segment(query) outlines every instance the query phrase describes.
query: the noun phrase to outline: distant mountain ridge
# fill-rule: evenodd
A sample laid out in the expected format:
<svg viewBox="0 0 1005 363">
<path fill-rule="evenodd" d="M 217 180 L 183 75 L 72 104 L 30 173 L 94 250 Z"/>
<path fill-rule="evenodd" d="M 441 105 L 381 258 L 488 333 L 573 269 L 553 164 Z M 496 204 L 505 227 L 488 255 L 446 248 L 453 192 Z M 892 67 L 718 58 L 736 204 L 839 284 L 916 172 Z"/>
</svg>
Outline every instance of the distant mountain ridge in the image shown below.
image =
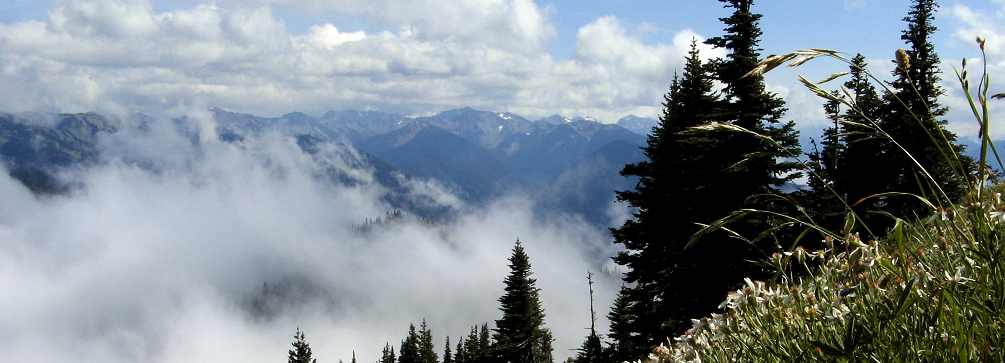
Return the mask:
<svg viewBox="0 0 1005 363">
<path fill-rule="evenodd" d="M 332 143 L 349 145 L 363 152 L 364 157 L 356 163 L 381 164 L 382 182 L 397 193 L 398 204 L 407 205 L 401 198 L 407 194 L 391 175 L 399 172 L 408 177 L 435 179 L 465 200 L 476 203 L 519 190 L 549 204 L 549 211 L 588 215 L 591 221 L 604 225 L 597 212 L 581 210 L 609 204 L 615 194 L 612 188 L 625 186 L 626 179 L 617 174 L 625 162 L 642 161 L 639 149 L 647 141 L 644 135 L 613 124 L 605 124 L 583 117 L 568 118 L 557 115 L 533 121 L 512 113 L 477 110 L 466 108 L 445 111 L 435 115 L 414 118 L 374 111 L 331 111 L 318 118 L 296 112 L 273 118 L 268 118 L 211 108 L 219 140 L 239 143 L 250 137 L 272 132 L 297 138 L 304 152 L 318 151 L 318 145 Z M 37 192 L 60 192 L 46 175 L 52 175 L 55 168 L 71 165 L 85 165 L 90 160 L 96 160 L 100 150 L 94 142 L 97 132 L 116 133 L 114 121 L 93 113 L 54 116 L 63 121 L 46 127 L 14 115 L 3 114 L 0 118 L 0 155 L 9 172 Z M 575 184 L 576 177 L 590 185 L 556 189 L 550 186 Z M 411 210 L 419 216 L 430 217 L 427 212 Z M 174 122 L 192 122 L 183 118 Z"/>
</svg>

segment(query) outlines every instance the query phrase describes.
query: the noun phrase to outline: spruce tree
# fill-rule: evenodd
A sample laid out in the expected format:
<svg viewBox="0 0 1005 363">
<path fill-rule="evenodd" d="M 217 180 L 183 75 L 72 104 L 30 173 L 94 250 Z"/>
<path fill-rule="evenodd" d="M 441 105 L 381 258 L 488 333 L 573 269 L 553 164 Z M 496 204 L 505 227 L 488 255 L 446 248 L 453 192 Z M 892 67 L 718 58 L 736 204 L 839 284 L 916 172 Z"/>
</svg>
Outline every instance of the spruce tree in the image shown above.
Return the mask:
<svg viewBox="0 0 1005 363">
<path fill-rule="evenodd" d="M 463 336 L 458 340 L 454 354 L 453 363 L 468 363 L 469 361 L 465 352 L 466 342 Z"/>
<path fill-rule="evenodd" d="M 630 289 L 623 285 L 620 290 L 608 315 L 610 324 L 608 337 L 612 340 L 609 350 L 609 355 L 612 361 L 619 362 L 632 361 L 639 358 L 638 354 L 634 347 L 642 345 L 638 342 L 639 334 L 634 331 L 634 316 L 631 310 Z"/>
<path fill-rule="evenodd" d="M 503 314 L 502 318 L 496 321 L 495 333 L 493 337 L 495 344 L 493 351 L 495 358 L 504 363 L 552 363 L 552 336 L 549 330 L 544 327 L 544 312 L 539 300 L 539 290 L 536 286 L 536 279 L 531 278 L 531 263 L 518 239 L 509 260 L 510 273 L 505 279 L 505 294 L 499 298 L 500 308 Z"/>
<path fill-rule="evenodd" d="M 722 154 L 715 151 L 718 135 L 681 133 L 692 127 L 708 124 L 716 120 L 719 102 L 708 66 L 701 61 L 696 43 L 692 42 L 683 75 L 674 79 L 665 98 L 663 114 L 643 150 L 648 160 L 625 166 L 621 175 L 639 177 L 639 182 L 634 190 L 618 192 L 618 198 L 638 209 L 633 220 L 626 221 L 620 228 L 611 230 L 616 243 L 624 244 L 626 251 L 619 253 L 613 260 L 629 269 L 624 276 L 625 282 L 636 285 L 627 294 L 632 315 L 632 330 L 640 333 L 640 338 L 633 341 L 632 351 L 647 352 L 651 347 L 680 332 L 690 322 L 689 318 L 702 316 L 714 309 L 718 302 L 707 301 L 701 296 L 711 290 L 715 300 L 720 300 L 727 286 L 702 286 L 705 291 L 683 288 L 680 284 L 708 281 L 706 276 L 698 276 L 698 264 L 704 244 L 685 252 L 685 247 L 693 234 L 699 231 L 698 223 L 709 223 L 723 217 L 738 207 L 709 202 L 733 183 L 724 178 Z"/>
<path fill-rule="evenodd" d="M 841 136 L 844 128 L 840 121 L 842 117 L 839 100 L 829 99 L 824 106 L 824 111 L 827 118 L 832 122 L 832 126 L 825 129 L 822 135 L 818 150 L 817 144 L 813 141 L 813 151 L 807 154 L 809 165 L 812 173 L 807 182 L 808 190 L 798 192 L 802 205 L 813 218 L 815 222 L 829 230 L 837 230 L 841 228 L 846 211 L 840 199 L 843 192 L 839 187 L 839 179 L 843 180 L 843 164 L 846 153 L 845 137 Z M 840 98 L 844 97 L 837 91 L 832 91 L 833 96 Z"/>
<path fill-rule="evenodd" d="M 401 346 L 399 350 L 398 363 L 421 363 L 419 349 L 420 351 L 419 335 L 416 331 L 414 324 L 410 324 L 409 331 L 406 339 L 402 341 Z"/>
<path fill-rule="evenodd" d="M 443 359 L 443 363 L 454 363 L 452 351 L 451 353 L 451 345 L 449 335 L 445 340 L 445 345 Z"/>
<path fill-rule="evenodd" d="M 800 175 L 794 172 L 798 164 L 784 158 L 799 155 L 798 141 L 793 122 L 781 122 L 785 102 L 766 90 L 761 76 L 742 77 L 760 61 L 758 15 L 750 12 L 750 0 L 719 0 L 735 10 L 731 17 L 719 19 L 726 23 L 725 36 L 708 39 L 707 43 L 728 50 L 727 57 L 703 65 L 694 44 L 687 58 L 683 76 L 675 78 L 665 99 L 663 115 L 644 149 L 648 161 L 626 165 L 621 174 L 640 178 L 636 189 L 617 193 L 619 198 L 637 208 L 635 219 L 612 231 L 616 242 L 624 245 L 626 250 L 614 258 L 616 262 L 629 268 L 624 281 L 635 286 L 627 292 L 632 329 L 640 334 L 632 349 L 641 353 L 690 327 L 691 320 L 705 316 L 714 311 L 730 289 L 739 285 L 744 277 L 763 278 L 766 272 L 753 262 L 764 258 L 766 250 L 776 250 L 774 241 L 766 240 L 759 245 L 752 245 L 720 233 L 707 234 L 688 248 L 691 238 L 700 228 L 697 223 L 712 223 L 743 207 L 782 211 L 783 205 L 768 203 L 758 196 L 780 193 L 778 188 Z M 728 225 L 730 229 L 752 238 L 775 226 L 773 219 L 756 215 Z M 683 131 L 715 122 L 731 124 L 774 139 L 782 148 L 748 134 L 735 132 L 697 133 Z M 715 90 L 715 79 L 723 83 L 722 99 Z"/>
<path fill-rule="evenodd" d="M 423 319 L 420 329 L 418 347 L 418 359 L 419 363 L 438 363 L 438 358 L 434 346 L 432 334 L 426 323 L 425 319 Z"/>
<path fill-rule="evenodd" d="M 962 154 L 963 147 L 956 142 L 956 135 L 944 129 L 948 121 L 941 119 L 948 110 L 939 103 L 939 96 L 945 93 L 938 83 L 940 79 L 939 58 L 930 39 L 937 29 L 934 25 L 934 18 L 938 5 L 935 0 L 913 0 L 908 16 L 903 19 L 908 25 L 901 37 L 907 44 L 908 63 L 898 65 L 893 72 L 895 78 L 891 85 L 896 95 L 904 104 L 903 106 L 890 95 L 885 96 L 886 106 L 880 121 L 881 127 L 909 153 L 931 176 L 934 182 L 930 181 L 910 157 L 898 149 L 888 150 L 884 159 L 885 167 L 895 171 L 890 188 L 894 191 L 911 193 L 924 196 L 937 205 L 946 206 L 950 203 L 959 201 L 964 192 L 962 178 L 966 178 L 974 169 L 972 159 Z M 929 213 L 921 202 L 907 197 L 902 197 L 886 204 L 885 209 L 896 216 L 906 218 Z M 940 187 L 948 195 L 949 201 L 939 195 Z"/>
<path fill-rule="evenodd" d="M 719 18 L 725 25 L 725 35 L 708 39 L 705 43 L 727 50 L 726 58 L 713 62 L 712 71 L 716 79 L 724 85 L 719 110 L 719 120 L 767 137 L 775 142 L 770 142 L 746 133 L 730 132 L 717 137 L 716 151 L 723 165 L 729 165 L 722 171 L 729 184 L 711 197 L 700 202 L 720 205 L 733 210 L 751 208 L 789 214 L 796 214 L 781 187 L 802 175 L 799 171 L 800 164 L 791 158 L 801 154 L 794 122 L 781 120 L 785 112 L 784 100 L 766 89 L 762 74 L 746 76 L 761 59 L 759 19 L 763 16 L 751 11 L 754 1 L 750 0 L 718 0 L 734 11 L 728 18 Z M 704 238 L 696 243 L 704 249 L 693 252 L 701 260 L 695 262 L 702 272 L 694 278 L 705 277 L 706 283 L 695 283 L 706 293 L 694 299 L 703 306 L 720 303 L 725 297 L 727 290 L 739 287 L 743 278 L 764 279 L 770 276 L 758 262 L 779 249 L 780 240 L 787 243 L 795 238 L 794 231 L 776 229 L 783 225 L 770 214 L 758 213 L 725 226 L 754 243 L 747 243 L 725 238 Z M 688 314 L 689 319 L 706 316 L 708 312 L 699 316 Z"/>
<path fill-rule="evenodd" d="M 308 343 L 306 342 L 304 333 L 297 328 L 297 331 L 294 336 L 295 340 L 292 344 L 295 349 L 289 350 L 288 361 L 290 363 L 316 363 L 316 359 L 312 359 L 312 351 Z"/>
<path fill-rule="evenodd" d="M 865 71 L 867 65 L 864 56 L 856 53 L 849 66 L 849 79 L 843 83 L 853 100 L 854 109 L 847 109 L 841 114 L 836 102 L 828 102 L 824 107 L 825 112 L 835 123 L 835 127 L 824 132 L 824 147 L 820 154 L 809 158 L 820 165 L 825 182 L 811 177 L 809 185 L 816 199 L 805 206 L 823 216 L 816 221 L 831 230 L 840 230 L 844 224 L 845 207 L 836 197 L 842 197 L 862 222 L 869 227 L 872 233 L 881 234 L 885 226 L 889 225 L 889 219 L 879 212 L 885 209 L 886 198 L 872 196 L 892 190 L 896 172 L 882 163 L 894 152 L 892 143 L 878 135 L 873 128 L 880 118 L 884 105 Z M 867 232 L 862 228 L 857 228 L 849 232 Z M 833 191 L 827 189 L 828 184 Z"/>
<path fill-rule="evenodd" d="M 382 355 L 379 363 L 396 363 L 396 359 L 393 347 L 387 342 L 382 352 Z"/>
</svg>

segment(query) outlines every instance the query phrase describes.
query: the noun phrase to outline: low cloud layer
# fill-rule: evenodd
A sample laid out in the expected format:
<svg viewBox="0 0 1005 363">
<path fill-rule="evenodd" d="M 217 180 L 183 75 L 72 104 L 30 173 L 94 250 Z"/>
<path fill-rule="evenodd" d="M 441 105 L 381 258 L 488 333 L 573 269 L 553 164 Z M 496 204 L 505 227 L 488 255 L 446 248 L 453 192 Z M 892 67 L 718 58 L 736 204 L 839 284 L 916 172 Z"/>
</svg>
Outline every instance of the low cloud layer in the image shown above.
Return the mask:
<svg viewBox="0 0 1005 363">
<path fill-rule="evenodd" d="M 529 201 L 514 196 L 479 208 L 461 206 L 458 219 L 437 225 L 418 222 L 383 225 L 364 232 L 352 226 L 391 210 L 380 201 L 381 187 L 375 184 L 336 185 L 321 177 L 324 165 L 343 165 L 336 156 L 349 151 L 332 147 L 319 158 L 302 153 L 292 139 L 272 134 L 231 145 L 211 137 L 193 138 L 198 122 L 180 126 L 172 122 L 154 122 L 141 129 L 130 126 L 101 142 L 108 158 L 99 166 L 64 177 L 79 181 L 80 187 L 68 196 L 36 197 L 4 173 L 0 180 L 0 276 L 8 292 L 0 296 L 0 355 L 12 360 L 94 362 L 283 361 L 296 328 L 304 329 L 319 362 L 349 361 L 354 350 L 360 362 L 376 360 L 386 341 L 397 347 L 409 325 L 426 319 L 436 338 L 439 353 L 446 335 L 455 343 L 471 326 L 499 319 L 498 302 L 512 244 L 519 237 L 530 255 L 550 327 L 556 335 L 556 358 L 572 355 L 589 328 L 589 299 L 585 276 L 588 269 L 596 272 L 605 259 L 583 252 L 614 248 L 607 233 L 576 220 L 556 217 L 547 222 L 535 219 Z M 606 312 L 620 283 L 615 277 L 602 274 L 598 281 L 598 312 Z"/>
</svg>

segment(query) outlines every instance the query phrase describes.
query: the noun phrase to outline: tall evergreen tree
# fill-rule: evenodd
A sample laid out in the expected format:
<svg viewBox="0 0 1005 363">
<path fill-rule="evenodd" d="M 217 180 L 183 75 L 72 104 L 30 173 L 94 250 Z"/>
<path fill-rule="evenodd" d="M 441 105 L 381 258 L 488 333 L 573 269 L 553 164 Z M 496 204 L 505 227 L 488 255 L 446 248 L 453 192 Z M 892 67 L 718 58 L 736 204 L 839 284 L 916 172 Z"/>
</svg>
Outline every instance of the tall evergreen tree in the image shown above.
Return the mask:
<svg viewBox="0 0 1005 363">
<path fill-rule="evenodd" d="M 616 242 L 624 245 L 627 251 L 615 257 L 615 261 L 629 268 L 624 281 L 636 286 L 627 293 L 633 330 L 640 334 L 632 350 L 645 353 L 652 346 L 683 332 L 691 325 L 690 319 L 707 316 L 744 277 L 758 278 L 765 274 L 754 262 L 776 247 L 770 242 L 756 246 L 731 238 L 724 233 L 705 235 L 698 243 L 685 248 L 699 228 L 695 223 L 711 223 L 739 209 L 752 207 L 780 210 L 780 206 L 767 203 L 750 204 L 751 197 L 768 194 L 780 194 L 777 188 L 800 175 L 794 172 L 798 164 L 784 158 L 798 155 L 798 139 L 792 122 L 780 122 L 785 110 L 783 100 L 765 90 L 762 76 L 743 77 L 760 61 L 758 15 L 750 12 L 751 0 L 719 0 L 735 10 L 731 17 L 719 19 L 726 23 L 725 36 L 708 39 L 707 43 L 728 50 L 727 57 L 704 65 L 694 44 L 688 56 L 683 76 L 674 80 L 665 99 L 663 115 L 644 149 L 648 161 L 627 165 L 621 174 L 640 177 L 635 190 L 619 192 L 618 198 L 639 209 L 634 219 L 612 231 Z M 773 138 L 782 148 L 745 133 L 726 132 L 699 134 L 681 132 L 695 126 L 707 125 L 713 122 L 728 123 Z M 771 217 L 752 217 L 728 226 L 746 237 L 755 237 L 774 226 Z M 721 99 L 714 89 L 715 79 L 725 85 Z"/>
<path fill-rule="evenodd" d="M 830 230 L 836 230 L 841 228 L 846 211 L 843 203 L 838 199 L 844 196 L 836 193 L 841 193 L 838 179 L 842 179 L 843 165 L 846 152 L 845 137 L 841 136 L 844 129 L 840 122 L 842 115 L 839 101 L 830 98 L 824 105 L 825 116 L 832 122 L 832 126 L 825 129 L 818 148 L 815 142 L 813 151 L 807 154 L 812 175 L 808 179 L 809 190 L 799 192 L 802 200 L 802 204 L 818 224 Z M 831 91 L 835 97 L 844 97 L 837 91 Z"/>
<path fill-rule="evenodd" d="M 883 163 L 895 151 L 892 143 L 879 135 L 873 127 L 880 119 L 885 105 L 866 73 L 867 64 L 863 55 L 859 54 L 852 59 L 849 72 L 850 78 L 843 86 L 848 90 L 856 107 L 841 112 L 837 102 L 831 101 L 825 105 L 825 112 L 835 123 L 834 127 L 825 130 L 823 137 L 823 148 L 818 155 L 811 155 L 810 159 L 820 166 L 818 170 L 825 180 L 810 179 L 811 197 L 806 207 L 824 216 L 816 221 L 830 230 L 840 230 L 844 224 L 843 216 L 847 212 L 837 197 L 842 197 L 874 234 L 881 234 L 890 219 L 878 213 L 886 209 L 887 197 L 871 197 L 894 189 L 893 182 L 897 175 L 896 170 Z M 854 232 L 867 232 L 858 227 Z"/>
<path fill-rule="evenodd" d="M 458 341 L 454 353 L 453 363 L 466 363 L 470 362 L 466 354 L 465 347 L 466 349 L 465 340 L 463 336 Z"/>
<path fill-rule="evenodd" d="M 712 73 L 724 85 L 719 110 L 719 119 L 730 124 L 770 138 L 772 143 L 746 133 L 732 132 L 717 137 L 716 152 L 727 167 L 723 170 L 729 185 L 711 198 L 701 202 L 723 205 L 730 209 L 751 208 L 793 214 L 792 204 L 786 200 L 769 196 L 785 196 L 779 188 L 801 176 L 801 165 L 792 158 L 801 154 L 798 138 L 794 122 L 781 120 L 785 112 L 784 100 L 766 89 L 763 76 L 759 74 L 746 76 L 761 59 L 759 20 L 763 15 L 751 12 L 754 0 L 718 0 L 734 11 L 728 18 L 719 18 L 725 25 L 725 35 L 708 39 L 705 43 L 727 50 L 726 58 L 714 62 Z M 731 243 L 721 238 L 697 241 L 706 248 L 699 256 L 704 258 L 698 264 L 709 281 L 708 286 L 736 288 L 744 277 L 765 278 L 769 275 L 759 264 L 749 261 L 760 261 L 779 249 L 779 241 L 789 241 L 794 238 L 793 231 L 774 230 L 781 225 L 770 214 L 755 214 L 728 225 L 729 229 L 757 243 Z M 698 298 L 704 304 L 721 302 L 726 292 L 701 289 L 710 293 Z M 770 231 L 764 238 L 758 242 L 755 238 Z"/>
<path fill-rule="evenodd" d="M 930 39 L 937 29 L 934 25 L 934 16 L 939 4 L 933 0 L 913 0 L 908 16 L 903 19 L 908 25 L 901 37 L 909 47 L 906 51 L 909 59 L 908 63 L 898 65 L 893 72 L 894 78 L 892 85 L 897 97 L 904 102 L 910 112 L 890 95 L 885 96 L 886 106 L 880 121 L 881 126 L 934 178 L 934 184 L 926 178 L 921 169 L 902 151 L 895 149 L 889 150 L 884 161 L 885 167 L 895 172 L 889 186 L 892 191 L 906 192 L 924 196 L 938 206 L 958 201 L 964 194 L 963 183 L 959 178 L 966 178 L 974 168 L 972 159 L 962 154 L 964 148 L 956 142 L 956 135 L 944 129 L 948 122 L 941 118 L 948 110 L 939 103 L 938 97 L 945 93 L 938 84 L 940 71 L 938 67 L 940 60 Z M 911 198 L 903 197 L 886 204 L 885 210 L 897 216 L 907 218 L 928 213 L 922 203 Z M 947 194 L 950 200 L 946 200 L 939 195 L 939 187 Z"/>
<path fill-rule="evenodd" d="M 632 361 L 639 358 L 638 354 L 634 347 L 642 345 L 638 342 L 639 338 L 639 334 L 634 331 L 634 316 L 631 310 L 630 289 L 624 286 L 622 286 L 608 315 L 608 319 L 610 323 L 608 336 L 612 340 L 609 355 L 612 361 L 619 362 Z"/>
<path fill-rule="evenodd" d="M 509 260 L 510 273 L 505 280 L 505 294 L 499 298 L 503 315 L 501 319 L 496 320 L 494 354 L 499 362 L 512 363 L 552 363 L 552 336 L 550 330 L 544 327 L 544 312 L 539 300 L 539 290 L 536 286 L 536 279 L 531 278 L 531 263 L 518 239 Z"/>
<path fill-rule="evenodd" d="M 398 363 L 421 363 L 419 350 L 420 350 L 419 335 L 416 331 L 414 324 L 410 324 L 408 335 L 406 337 L 402 342 L 399 350 Z"/>
<path fill-rule="evenodd" d="M 423 319 L 420 329 L 418 347 L 418 357 L 419 363 L 438 363 L 438 357 L 435 351 L 432 334 L 426 323 L 425 319 Z"/>
<path fill-rule="evenodd" d="M 379 363 L 396 363 L 396 359 L 393 347 L 387 342 L 382 352 L 382 355 Z"/>
<path fill-rule="evenodd" d="M 627 251 L 617 254 L 614 261 L 629 268 L 624 278 L 626 282 L 636 286 L 626 294 L 633 317 L 630 330 L 640 333 L 640 339 L 633 340 L 631 351 L 648 352 L 650 347 L 681 331 L 692 316 L 698 317 L 711 311 L 719 302 L 696 303 L 695 299 L 700 292 L 679 287 L 688 280 L 707 281 L 705 277 L 695 276 L 696 250 L 684 251 L 691 236 L 701 228 L 695 223 L 710 223 L 738 207 L 706 202 L 725 190 L 727 183 L 722 171 L 725 167 L 719 153 L 715 151 L 716 141 L 710 134 L 681 134 L 692 127 L 714 122 L 719 102 L 708 66 L 701 61 L 696 43 L 692 42 L 683 75 L 674 79 L 665 98 L 663 114 L 643 150 L 648 160 L 625 166 L 621 175 L 639 177 L 639 182 L 634 190 L 618 192 L 618 199 L 638 208 L 634 220 L 627 221 L 619 228 L 611 230 L 616 243 L 624 244 Z M 721 299 L 726 290 L 725 286 L 705 287 L 715 291 L 716 299 Z"/>
<path fill-rule="evenodd" d="M 294 336 L 295 340 L 292 344 L 294 349 L 289 351 L 288 360 L 289 363 L 316 363 L 316 359 L 312 359 L 312 351 L 308 343 L 306 342 L 304 333 L 297 328 L 297 331 Z"/>
<path fill-rule="evenodd" d="M 728 51 L 726 59 L 716 63 L 714 73 L 717 79 L 725 85 L 722 110 L 724 119 L 733 124 L 769 137 L 779 143 L 785 149 L 780 149 L 750 135 L 730 132 L 725 140 L 729 146 L 727 151 L 719 148 L 720 152 L 729 153 L 736 164 L 729 169 L 730 177 L 738 181 L 733 186 L 741 188 L 732 193 L 733 205 L 739 204 L 752 195 L 777 192 L 772 187 L 778 187 L 800 175 L 790 173 L 799 167 L 798 162 L 782 160 L 799 154 L 798 134 L 794 129 L 794 121 L 782 122 L 781 118 L 786 110 L 783 99 L 766 90 L 762 75 L 743 76 L 756 67 L 761 58 L 759 44 L 761 33 L 758 22 L 763 15 L 750 12 L 754 0 L 718 0 L 734 10 L 730 17 L 720 19 L 726 26 L 725 35 L 708 39 L 706 43 Z"/>
<path fill-rule="evenodd" d="M 451 353 L 451 345 L 449 335 L 445 340 L 445 345 L 443 359 L 443 363 L 454 363 L 452 351 Z"/>
</svg>

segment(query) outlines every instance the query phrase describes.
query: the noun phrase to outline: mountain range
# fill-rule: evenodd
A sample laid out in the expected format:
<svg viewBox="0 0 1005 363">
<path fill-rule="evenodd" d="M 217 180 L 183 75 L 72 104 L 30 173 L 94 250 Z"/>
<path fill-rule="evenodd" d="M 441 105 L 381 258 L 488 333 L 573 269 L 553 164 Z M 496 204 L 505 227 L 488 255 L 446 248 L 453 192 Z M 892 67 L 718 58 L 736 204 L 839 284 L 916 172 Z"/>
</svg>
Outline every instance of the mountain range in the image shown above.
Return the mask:
<svg viewBox="0 0 1005 363">
<path fill-rule="evenodd" d="M 595 224 L 605 226 L 611 223 L 607 208 L 614 199 L 614 191 L 633 188 L 636 181 L 618 175 L 624 164 L 644 160 L 640 147 L 645 145 L 647 132 L 656 124 L 655 120 L 629 116 L 614 124 L 604 124 L 585 117 L 568 118 L 557 115 L 531 121 L 513 113 L 475 110 L 471 108 L 448 110 L 432 116 L 410 117 L 373 111 L 331 111 L 317 118 L 296 111 L 274 119 L 210 108 L 219 140 L 238 144 L 247 138 L 269 132 L 295 137 L 304 153 L 315 154 L 326 144 L 350 145 L 358 151 L 353 162 L 373 168 L 376 180 L 391 190 L 385 198 L 395 207 L 432 219 L 443 218 L 448 212 L 423 208 L 424 203 L 408 199 L 407 178 L 434 179 L 463 200 L 477 204 L 514 192 L 529 195 L 542 215 L 559 213 L 577 215 Z M 96 141 L 101 133 L 116 133 L 119 121 L 95 113 L 49 115 L 0 113 L 0 158 L 10 174 L 37 193 L 62 193 L 72 186 L 60 183 L 54 174 L 65 168 L 84 168 L 98 161 L 101 150 Z M 333 170 L 329 173 L 333 182 L 350 183 L 346 177 Z M 191 122 L 182 117 L 174 123 Z"/>
</svg>

